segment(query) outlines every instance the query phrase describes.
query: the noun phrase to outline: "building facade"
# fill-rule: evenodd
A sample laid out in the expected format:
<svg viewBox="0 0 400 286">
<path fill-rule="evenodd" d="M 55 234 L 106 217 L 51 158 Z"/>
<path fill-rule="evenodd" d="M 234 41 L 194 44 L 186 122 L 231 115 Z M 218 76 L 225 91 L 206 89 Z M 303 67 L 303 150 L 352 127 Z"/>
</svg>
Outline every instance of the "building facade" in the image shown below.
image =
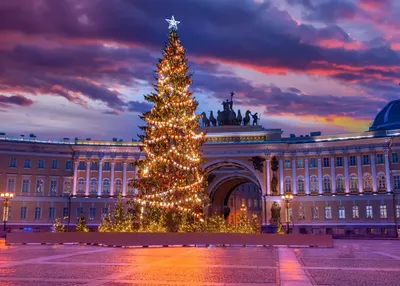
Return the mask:
<svg viewBox="0 0 400 286">
<path fill-rule="evenodd" d="M 272 207 L 275 202 L 280 206 L 280 219 L 283 224 L 288 219 L 294 232 L 307 233 L 331 233 L 338 236 L 394 236 L 397 232 L 400 215 L 400 122 L 399 101 L 393 101 L 377 115 L 370 131 L 341 135 L 323 136 L 317 133 L 304 136 L 281 137 L 281 129 L 265 129 L 260 126 L 249 126 L 207 127 L 202 129 L 207 135 L 203 149 L 211 204 L 208 208 L 208 214 L 218 212 L 223 214 L 234 224 L 241 206 L 245 205 L 249 214 L 258 213 L 263 227 L 268 227 L 272 220 Z M 55 218 L 59 217 L 72 228 L 81 212 L 85 215 L 89 228 L 96 230 L 103 214 L 107 214 L 115 202 L 115 197 L 119 194 L 128 199 L 134 197 L 136 190 L 129 187 L 129 182 L 135 179 L 137 171 L 134 162 L 142 157 L 138 142 L 78 140 L 40 140 L 33 135 L 13 137 L 2 133 L 0 137 L 0 192 L 12 192 L 14 196 L 10 203 L 8 226 L 12 231 L 49 231 Z M 287 219 L 285 206 L 280 198 L 284 194 L 292 194 L 294 198 L 290 203 Z M 252 192 L 243 191 L 254 188 Z M 3 203 L 0 208 L 3 214 Z"/>
</svg>

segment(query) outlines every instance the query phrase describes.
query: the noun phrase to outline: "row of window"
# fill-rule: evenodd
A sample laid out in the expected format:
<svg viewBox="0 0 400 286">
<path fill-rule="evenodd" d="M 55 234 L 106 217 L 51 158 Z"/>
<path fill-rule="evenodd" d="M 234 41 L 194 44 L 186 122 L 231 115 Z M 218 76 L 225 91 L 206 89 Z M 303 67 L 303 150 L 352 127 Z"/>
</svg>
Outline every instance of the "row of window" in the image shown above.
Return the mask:
<svg viewBox="0 0 400 286">
<path fill-rule="evenodd" d="M 240 202 L 241 202 L 241 206 L 246 206 L 248 208 L 261 208 L 261 204 L 260 204 L 259 200 L 255 199 L 250 199 L 250 198 L 246 200 L 245 198 L 242 198 Z M 235 201 L 232 197 L 230 200 L 230 205 L 232 208 L 235 204 Z M 246 203 L 247 201 L 247 205 Z"/>
<path fill-rule="evenodd" d="M 25 158 L 23 162 L 24 168 L 31 168 L 32 162 L 31 158 Z M 9 167 L 12 168 L 17 168 L 17 158 L 13 157 L 10 158 Z M 45 159 L 38 159 L 37 164 L 37 169 L 45 169 Z M 51 169 L 59 169 L 59 160 L 55 159 L 52 159 L 51 164 Z M 93 170 L 99 170 L 99 161 L 91 161 L 90 164 L 91 164 L 90 169 Z M 111 171 L 111 162 L 105 161 L 102 166 L 104 171 Z M 72 160 L 65 160 L 65 170 L 72 170 Z M 78 166 L 78 170 L 85 170 L 87 162 L 83 161 L 79 161 Z M 123 167 L 122 162 L 116 162 L 115 167 L 115 171 L 122 171 Z M 134 171 L 134 162 L 129 162 L 127 166 L 127 171 Z"/>
<path fill-rule="evenodd" d="M 50 179 L 49 186 L 49 194 L 58 194 L 58 179 Z M 31 186 L 31 180 L 26 178 L 27 179 L 22 179 L 21 189 L 21 193 L 29 193 Z M 15 193 L 16 182 L 16 178 L 12 177 L 7 179 L 7 187 L 6 191 Z M 44 193 L 44 179 L 38 178 L 40 179 L 36 179 L 35 189 L 34 192 L 37 193 Z M 77 193 L 85 193 L 85 179 L 79 177 L 77 187 Z M 102 190 L 102 194 L 109 194 L 110 186 L 110 179 L 103 179 Z M 92 178 L 90 181 L 90 193 L 97 193 L 98 187 L 98 182 L 96 178 Z M 122 193 L 122 179 L 115 179 L 115 193 L 117 194 Z M 71 181 L 64 181 L 64 187 L 63 192 L 68 194 L 71 190 Z M 129 179 L 127 182 L 127 189 L 128 193 L 133 193 L 133 188 L 130 186 L 133 179 Z"/>
<path fill-rule="evenodd" d="M 373 191 L 373 182 L 371 174 L 364 174 L 362 180 L 362 184 L 363 190 L 368 191 Z M 376 180 L 378 190 L 386 190 L 387 185 L 385 173 L 379 173 L 377 176 L 377 182 Z M 322 187 L 324 192 L 332 192 L 332 184 L 330 175 L 325 175 L 322 180 Z M 349 180 L 349 188 L 354 191 L 359 190 L 359 184 L 357 176 L 355 174 L 351 174 Z M 343 175 L 338 175 L 336 178 L 336 191 L 345 191 L 345 179 Z M 313 175 L 310 178 L 310 192 L 318 193 L 319 188 L 318 185 L 318 180 L 317 176 Z M 296 184 L 298 193 L 305 192 L 305 178 L 302 176 L 298 176 Z M 293 186 L 291 177 L 285 177 L 284 182 L 285 192 L 290 193 L 292 192 L 292 186 Z M 393 177 L 394 189 L 400 189 L 400 175 L 394 175 Z"/>
<path fill-rule="evenodd" d="M 104 194 L 109 194 L 110 192 L 110 179 L 106 178 L 102 180 L 102 185 L 101 192 Z M 95 178 L 91 178 L 89 184 L 90 182 L 89 192 L 93 194 L 97 193 L 98 191 L 98 180 Z M 83 178 L 79 178 L 77 184 L 77 192 L 78 194 L 83 193 L 85 193 L 86 180 Z M 118 194 L 122 193 L 122 186 L 123 184 L 121 179 L 116 179 L 115 181 L 114 190 L 114 194 Z M 128 193 L 133 193 L 134 189 L 131 185 L 133 179 L 128 179 L 127 184 L 127 189 Z"/>
<path fill-rule="evenodd" d="M 373 206 L 369 205 L 365 207 L 365 218 L 370 219 L 374 219 Z M 324 219 L 332 219 L 332 206 L 324 206 Z M 379 205 L 380 216 L 378 216 L 382 219 L 387 219 L 387 205 Z M 337 210 L 339 219 L 346 219 L 346 208 L 343 206 L 339 206 Z M 352 206 L 352 219 L 359 219 L 360 215 L 359 206 Z M 311 208 L 312 219 L 319 219 L 320 216 L 319 209 L 317 206 Z M 304 206 L 299 206 L 299 214 L 298 219 L 302 220 L 306 219 L 306 214 Z M 396 217 L 400 219 L 400 205 L 396 205 Z M 292 220 L 293 217 L 292 208 L 289 208 L 289 216 Z"/>
<path fill-rule="evenodd" d="M 42 207 L 35 207 L 34 210 L 33 214 L 33 218 L 36 220 L 42 219 L 43 217 L 42 211 Z M 20 208 L 20 220 L 24 220 L 28 219 L 28 209 L 25 205 Z M 48 210 L 48 219 L 52 220 L 56 218 L 56 211 L 55 207 L 50 207 Z M 90 206 L 89 211 L 88 220 L 92 220 L 96 219 L 96 208 Z M 64 207 L 62 210 L 62 218 L 66 220 L 69 216 L 69 211 L 68 207 Z M 84 214 L 84 210 L 83 207 L 78 207 L 76 210 L 76 216 L 78 217 L 82 214 Z M 110 209 L 106 208 L 102 208 L 102 215 L 107 215 Z M 11 215 L 11 211 L 9 211 L 9 215 Z"/>
<path fill-rule="evenodd" d="M 371 165 L 370 159 L 370 155 L 362 155 L 361 160 L 361 165 Z M 322 167 L 326 168 L 331 166 L 331 161 L 329 157 L 322 157 Z M 376 154 L 376 164 L 384 164 L 384 154 Z M 357 166 L 357 156 L 349 156 L 349 166 Z M 335 157 L 335 167 L 343 167 L 343 157 Z M 317 168 L 317 158 L 309 158 L 309 168 Z M 391 153 L 391 163 L 399 163 L 399 158 L 398 153 Z M 297 158 L 296 165 L 297 168 L 304 168 L 304 158 Z M 291 169 L 291 159 L 284 159 L 284 169 Z"/>
</svg>

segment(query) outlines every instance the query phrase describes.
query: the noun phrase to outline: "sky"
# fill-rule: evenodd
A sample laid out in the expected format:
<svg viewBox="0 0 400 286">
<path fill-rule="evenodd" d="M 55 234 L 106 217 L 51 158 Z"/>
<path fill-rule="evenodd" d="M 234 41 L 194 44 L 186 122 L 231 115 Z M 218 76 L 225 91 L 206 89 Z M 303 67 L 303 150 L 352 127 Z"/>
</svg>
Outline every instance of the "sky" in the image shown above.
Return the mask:
<svg viewBox="0 0 400 286">
<path fill-rule="evenodd" d="M 175 16 L 181 41 L 186 50 L 193 78 L 191 89 L 199 102 L 198 113 L 221 110 L 223 101 L 230 98 L 230 92 L 235 91 L 233 108 L 260 114 L 263 128 L 282 128 L 284 136 L 308 134 L 313 131 L 321 131 L 325 135 L 366 131 L 378 112 L 389 102 L 400 97 L 400 1 L 393 0 L 145 0 L 14 0 L 0 2 L 0 131 L 12 135 L 29 134 L 33 133 L 42 138 L 74 137 L 107 140 L 115 137 L 130 141 L 140 132 L 138 126 L 143 124 L 139 117 L 140 113 L 150 109 L 151 105 L 144 101 L 143 95 L 152 91 L 155 69 L 168 35 L 168 24 L 165 19 Z"/>
</svg>

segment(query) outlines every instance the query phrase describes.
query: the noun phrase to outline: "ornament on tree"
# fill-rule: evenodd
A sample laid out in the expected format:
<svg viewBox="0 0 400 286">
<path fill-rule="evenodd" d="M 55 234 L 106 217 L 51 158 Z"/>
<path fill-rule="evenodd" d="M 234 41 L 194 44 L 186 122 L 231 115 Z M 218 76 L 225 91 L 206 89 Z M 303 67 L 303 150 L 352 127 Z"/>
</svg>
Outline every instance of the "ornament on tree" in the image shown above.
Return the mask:
<svg viewBox="0 0 400 286">
<path fill-rule="evenodd" d="M 200 218 L 202 209 L 208 197 L 205 191 L 204 175 L 201 166 L 201 146 L 204 142 L 205 135 L 197 131 L 199 126 L 199 116 L 195 114 L 198 104 L 193 97 L 189 87 L 192 82 L 184 50 L 177 33 L 177 22 L 173 16 L 171 20 L 167 20 L 169 24 L 169 31 L 168 40 L 163 51 L 163 56 L 157 65 L 155 92 L 144 96 L 146 100 L 154 105 L 149 112 L 144 112 L 141 117 L 147 125 L 140 128 L 144 131 L 144 135 L 139 135 L 143 143 L 142 151 L 146 154 L 145 159 L 137 163 L 139 170 L 137 180 L 133 182 L 133 186 L 139 191 L 137 196 L 134 200 L 146 209 L 156 208 L 188 214 L 196 219 Z"/>
</svg>

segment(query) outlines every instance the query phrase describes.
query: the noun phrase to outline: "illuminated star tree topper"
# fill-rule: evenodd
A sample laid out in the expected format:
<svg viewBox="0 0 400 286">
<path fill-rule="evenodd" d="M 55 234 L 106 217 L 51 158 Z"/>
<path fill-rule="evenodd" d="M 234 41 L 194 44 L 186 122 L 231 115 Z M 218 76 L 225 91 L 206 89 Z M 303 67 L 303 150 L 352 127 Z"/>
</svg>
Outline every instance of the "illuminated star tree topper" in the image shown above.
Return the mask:
<svg viewBox="0 0 400 286">
<path fill-rule="evenodd" d="M 171 19 L 164 19 L 167 21 L 169 25 L 168 29 L 178 30 L 176 29 L 178 29 L 177 25 L 180 24 L 180 21 L 176 21 L 173 15 Z"/>
</svg>

